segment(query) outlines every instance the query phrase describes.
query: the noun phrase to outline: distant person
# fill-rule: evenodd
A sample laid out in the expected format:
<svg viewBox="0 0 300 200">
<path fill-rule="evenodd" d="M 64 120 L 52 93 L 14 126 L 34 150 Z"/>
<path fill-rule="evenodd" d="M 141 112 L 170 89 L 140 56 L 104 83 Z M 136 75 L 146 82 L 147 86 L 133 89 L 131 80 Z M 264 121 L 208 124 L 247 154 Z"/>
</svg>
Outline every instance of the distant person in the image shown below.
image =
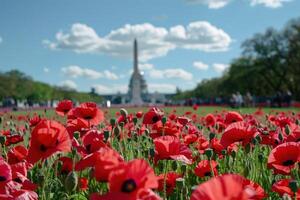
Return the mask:
<svg viewBox="0 0 300 200">
<path fill-rule="evenodd" d="M 237 98 L 236 94 L 232 93 L 230 100 L 230 105 L 233 109 L 234 108 L 237 106 Z"/>
<path fill-rule="evenodd" d="M 244 98 L 245 100 L 245 106 L 249 107 L 253 107 L 253 98 L 250 92 L 248 91 L 245 96 Z"/>
<path fill-rule="evenodd" d="M 237 100 L 236 99 L 237 105 L 237 107 L 241 107 L 243 105 L 244 101 L 243 100 L 243 96 L 239 93 L 241 92 L 237 92 L 236 96 Z"/>
<path fill-rule="evenodd" d="M 289 108 L 291 105 L 292 99 L 292 95 L 291 91 L 287 90 L 285 96 L 285 102 Z"/>
</svg>

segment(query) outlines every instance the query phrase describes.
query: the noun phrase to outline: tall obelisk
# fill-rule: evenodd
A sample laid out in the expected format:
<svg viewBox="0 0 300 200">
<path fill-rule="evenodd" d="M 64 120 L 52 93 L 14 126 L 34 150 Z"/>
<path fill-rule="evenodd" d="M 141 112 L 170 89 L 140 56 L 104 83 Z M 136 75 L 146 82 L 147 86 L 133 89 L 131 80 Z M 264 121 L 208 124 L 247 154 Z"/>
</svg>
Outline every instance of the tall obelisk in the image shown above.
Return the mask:
<svg viewBox="0 0 300 200">
<path fill-rule="evenodd" d="M 132 83 L 133 83 L 132 88 L 132 96 L 131 103 L 135 105 L 142 105 L 143 103 L 143 101 L 141 97 L 141 79 L 141 75 L 139 71 L 138 64 L 138 44 L 136 38 L 134 41 L 134 51 L 133 49 L 134 57 L 134 70 L 132 78 L 133 78 Z"/>
</svg>

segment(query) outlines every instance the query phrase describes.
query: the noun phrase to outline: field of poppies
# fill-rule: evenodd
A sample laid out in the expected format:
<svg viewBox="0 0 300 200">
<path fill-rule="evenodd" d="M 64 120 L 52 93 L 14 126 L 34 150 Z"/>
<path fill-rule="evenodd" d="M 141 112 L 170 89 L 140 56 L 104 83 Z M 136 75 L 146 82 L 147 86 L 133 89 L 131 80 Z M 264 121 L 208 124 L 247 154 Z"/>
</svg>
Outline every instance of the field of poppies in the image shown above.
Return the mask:
<svg viewBox="0 0 300 200">
<path fill-rule="evenodd" d="M 5 199 L 31 200 L 38 199 L 47 200 L 52 199 L 131 200 L 186 199 L 197 200 L 238 200 L 283 199 L 300 200 L 300 111 L 271 111 L 267 113 L 260 109 L 254 110 L 255 112 L 245 114 L 237 111 L 217 110 L 201 115 L 198 111 L 206 108 L 195 106 L 184 112 L 177 108 L 167 109 L 154 107 L 134 112 L 122 108 L 112 114 L 98 107 L 95 103 L 87 102 L 74 107 L 72 101 L 64 100 L 57 105 L 54 116 L 47 111 L 38 113 L 32 112 L 24 113 L 4 112 L 0 114 L 0 200 Z"/>
</svg>

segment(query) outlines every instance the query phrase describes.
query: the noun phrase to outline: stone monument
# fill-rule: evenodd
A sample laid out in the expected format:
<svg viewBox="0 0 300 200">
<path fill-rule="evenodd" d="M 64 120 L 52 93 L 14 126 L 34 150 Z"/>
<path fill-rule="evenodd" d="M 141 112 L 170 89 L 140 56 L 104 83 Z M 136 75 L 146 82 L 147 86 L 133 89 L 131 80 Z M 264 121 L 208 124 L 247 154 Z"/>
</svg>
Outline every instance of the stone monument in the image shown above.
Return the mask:
<svg viewBox="0 0 300 200">
<path fill-rule="evenodd" d="M 138 43 L 136 39 L 134 40 L 133 59 L 133 64 L 134 70 L 133 68 L 133 73 L 130 80 L 128 93 L 130 101 L 131 104 L 136 105 L 138 106 L 144 104 L 143 97 L 146 97 L 147 93 L 147 86 L 145 80 L 143 76 L 139 70 L 138 65 Z"/>
</svg>

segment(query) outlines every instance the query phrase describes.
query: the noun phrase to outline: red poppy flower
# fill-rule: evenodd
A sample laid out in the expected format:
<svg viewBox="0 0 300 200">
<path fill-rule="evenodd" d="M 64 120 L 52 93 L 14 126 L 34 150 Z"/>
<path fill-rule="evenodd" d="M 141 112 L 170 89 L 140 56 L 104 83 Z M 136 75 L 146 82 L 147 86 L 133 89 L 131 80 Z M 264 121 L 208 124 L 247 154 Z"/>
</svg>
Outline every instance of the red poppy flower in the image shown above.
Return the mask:
<svg viewBox="0 0 300 200">
<path fill-rule="evenodd" d="M 244 146 L 245 145 L 252 141 L 250 140 L 253 138 L 254 138 L 257 133 L 257 132 L 256 128 L 252 127 L 246 123 L 244 122 L 236 122 L 231 124 L 225 129 L 225 130 L 221 138 L 220 143 L 226 148 L 233 143 L 238 142 L 242 142 Z"/>
<path fill-rule="evenodd" d="M 200 105 L 194 104 L 193 106 L 193 110 L 196 110 L 194 111 L 198 110 L 199 106 Z"/>
<path fill-rule="evenodd" d="M 230 124 L 236 122 L 243 121 L 243 117 L 238 113 L 234 111 L 229 111 L 231 112 L 227 112 L 225 116 L 225 122 L 226 124 Z"/>
<path fill-rule="evenodd" d="M 106 144 L 103 142 L 104 138 L 104 134 L 99 132 L 100 131 L 94 130 L 90 130 L 82 137 L 83 147 L 84 145 L 87 154 L 93 153 L 94 152 L 98 150 L 102 147 L 106 147 Z"/>
<path fill-rule="evenodd" d="M 244 179 L 243 184 L 244 187 L 249 187 L 252 192 L 254 191 L 253 195 L 251 196 L 251 200 L 260 200 L 264 199 L 268 196 L 265 192 L 263 188 L 258 184 L 250 180 L 246 179 Z"/>
<path fill-rule="evenodd" d="M 58 158 L 60 159 L 58 160 L 62 162 L 62 166 L 60 171 L 61 171 L 62 174 L 67 174 L 73 170 L 73 160 L 71 158 L 67 157 L 60 157 L 62 158 Z"/>
<path fill-rule="evenodd" d="M 58 115 L 63 116 L 67 115 L 69 111 L 73 108 L 73 104 L 71 100 L 64 100 L 60 101 L 57 105 L 57 106 L 55 110 Z"/>
<path fill-rule="evenodd" d="M 178 117 L 177 120 L 178 123 L 184 126 L 192 121 L 190 120 L 192 119 L 190 119 L 186 117 Z"/>
<path fill-rule="evenodd" d="M 161 120 L 164 114 L 165 113 L 158 108 L 154 107 L 149 110 L 149 111 L 144 114 L 143 120 L 143 124 L 153 124 Z"/>
<path fill-rule="evenodd" d="M 181 161 L 187 164 L 191 164 L 192 162 L 192 153 L 190 149 L 184 144 L 181 143 L 179 139 L 173 136 L 162 136 L 155 139 L 154 138 L 155 152 L 155 163 L 159 160 L 166 159 L 171 159 Z"/>
<path fill-rule="evenodd" d="M 197 148 L 200 153 L 203 154 L 205 150 L 209 147 L 209 142 L 203 135 L 199 137 L 198 136 L 197 144 Z"/>
<path fill-rule="evenodd" d="M 300 142 L 300 126 L 297 125 L 293 123 L 292 122 L 289 126 L 289 128 L 291 132 L 287 137 L 286 140 L 288 142 Z"/>
<path fill-rule="evenodd" d="M 223 145 L 221 145 L 220 140 L 216 139 L 218 138 L 213 138 L 210 142 L 210 148 L 214 150 L 214 152 L 215 152 L 220 155 L 221 155 L 223 149 L 224 149 Z"/>
<path fill-rule="evenodd" d="M 211 176 L 216 175 L 214 176 L 218 175 L 218 173 L 217 169 L 218 163 L 216 161 L 212 160 L 211 161 L 207 160 L 203 160 L 199 162 L 194 171 L 197 176 L 201 178 L 207 176 Z M 213 169 L 213 173 L 212 171 Z"/>
<path fill-rule="evenodd" d="M 79 179 L 79 186 L 80 190 L 84 191 L 88 189 L 88 179 L 83 177 Z"/>
<path fill-rule="evenodd" d="M 41 159 L 45 159 L 53 154 L 57 152 L 69 152 L 71 149 L 71 141 L 65 127 L 59 123 L 55 121 L 47 120 L 43 120 L 34 128 L 31 134 L 30 144 L 27 158 L 28 162 L 33 163 L 34 163 Z"/>
<path fill-rule="evenodd" d="M 40 116 L 35 113 L 36 114 L 32 115 L 34 116 L 29 119 L 29 123 L 30 127 L 34 127 L 35 126 L 42 120 Z"/>
<path fill-rule="evenodd" d="M 171 194 L 174 190 L 176 186 L 176 179 L 182 177 L 182 175 L 175 172 L 169 172 L 166 174 L 162 174 L 158 176 L 159 180 L 158 192 L 159 191 L 163 191 L 164 189 L 164 182 L 166 182 L 166 190 L 167 194 Z"/>
<path fill-rule="evenodd" d="M 244 178 L 241 176 L 234 174 L 228 174 L 216 177 L 215 177 L 206 182 L 205 182 L 201 184 L 196 188 L 192 194 L 190 199 L 193 200 L 219 200 L 223 199 L 242 200 L 246 200 L 251 199 L 255 192 L 251 190 L 243 185 Z"/>
<path fill-rule="evenodd" d="M 206 126 L 214 126 L 216 122 L 216 120 L 213 114 L 207 114 L 205 117 L 205 122 Z"/>
<path fill-rule="evenodd" d="M 300 189 L 299 187 L 296 193 L 293 192 L 289 186 L 290 181 L 293 181 L 290 179 L 283 179 L 278 181 L 272 185 L 272 191 L 277 193 L 281 196 L 283 196 L 285 194 L 290 195 L 288 196 L 293 197 L 295 196 L 297 200 L 299 200 L 300 198 Z"/>
<path fill-rule="evenodd" d="M 169 121 L 168 121 L 163 125 L 161 121 L 157 122 L 158 123 L 153 124 L 152 129 L 150 136 L 153 140 L 154 139 L 161 136 L 165 135 L 176 136 L 176 137 L 180 135 L 180 131 L 177 124 L 173 122 Z"/>
<path fill-rule="evenodd" d="M 288 142 L 277 146 L 270 153 L 268 159 L 268 166 L 269 168 L 273 168 L 275 173 L 284 174 L 290 174 L 291 170 L 295 167 L 298 162 L 300 162 L 300 143 L 292 142 Z"/>
<path fill-rule="evenodd" d="M 138 192 L 143 189 L 154 189 L 158 187 L 158 179 L 156 175 L 155 176 L 154 171 L 145 160 L 140 159 L 136 159 L 124 164 L 119 165 L 116 169 L 112 171 L 109 177 L 109 188 L 111 193 L 118 192 L 128 194 L 136 199 Z"/>
<path fill-rule="evenodd" d="M 114 170 L 122 163 L 123 163 L 123 159 L 119 154 L 119 153 L 114 150 L 107 147 L 105 147 L 93 153 L 88 155 L 82 159 L 76 164 L 75 169 L 76 171 L 80 171 L 83 170 L 88 167 L 92 167 L 94 168 L 93 175 L 98 181 L 107 181 L 109 176 L 110 172 Z"/>
<path fill-rule="evenodd" d="M 24 161 L 26 159 L 28 152 L 28 151 L 23 145 L 20 145 L 16 146 L 9 150 L 8 154 L 7 152 L 8 162 L 10 164 L 16 164 L 16 163 Z"/>
<path fill-rule="evenodd" d="M 141 119 L 143 115 L 143 111 L 139 111 L 136 113 L 136 117 L 140 119 L 140 117 Z"/>
<path fill-rule="evenodd" d="M 5 144 L 6 146 L 10 146 L 10 145 L 19 143 L 24 141 L 23 136 L 18 134 L 14 134 L 12 135 L 8 135 L 6 136 L 6 140 Z"/>
<path fill-rule="evenodd" d="M 198 135 L 194 134 L 188 134 L 184 136 L 184 144 L 189 145 L 197 141 L 198 137 Z"/>
<path fill-rule="evenodd" d="M 0 161 L 0 184 L 4 183 L 4 182 L 12 180 L 12 176 L 11 167 L 9 164 L 4 161 L 2 157 L 0 157 L 1 158 Z"/>
<path fill-rule="evenodd" d="M 91 102 L 81 103 L 78 107 L 72 109 L 68 114 L 68 119 L 76 119 L 78 118 L 82 120 L 88 127 L 93 126 L 97 126 L 100 122 L 104 120 L 104 115 L 102 111 L 98 108 L 96 103 Z"/>
</svg>

